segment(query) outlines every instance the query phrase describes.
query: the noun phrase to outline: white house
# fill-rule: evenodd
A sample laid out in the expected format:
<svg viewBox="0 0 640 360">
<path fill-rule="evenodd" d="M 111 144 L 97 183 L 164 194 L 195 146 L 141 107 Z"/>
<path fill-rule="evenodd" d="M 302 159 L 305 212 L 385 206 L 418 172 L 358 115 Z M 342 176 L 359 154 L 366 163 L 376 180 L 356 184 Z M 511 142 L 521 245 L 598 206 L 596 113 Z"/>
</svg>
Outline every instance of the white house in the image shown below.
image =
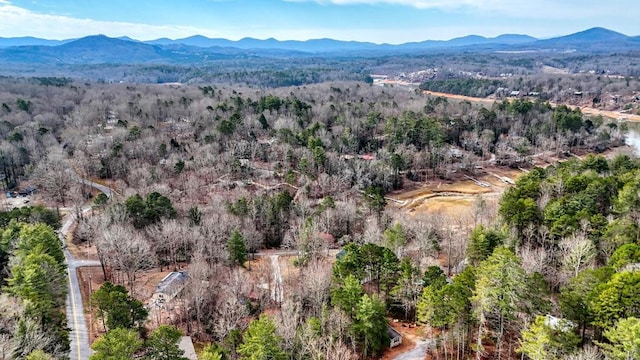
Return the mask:
<svg viewBox="0 0 640 360">
<path fill-rule="evenodd" d="M 188 273 L 184 271 L 178 272 L 172 272 L 165 276 L 157 286 L 152 297 L 151 303 L 160 304 L 170 301 L 182 291 L 186 285 L 189 279 Z"/>
</svg>

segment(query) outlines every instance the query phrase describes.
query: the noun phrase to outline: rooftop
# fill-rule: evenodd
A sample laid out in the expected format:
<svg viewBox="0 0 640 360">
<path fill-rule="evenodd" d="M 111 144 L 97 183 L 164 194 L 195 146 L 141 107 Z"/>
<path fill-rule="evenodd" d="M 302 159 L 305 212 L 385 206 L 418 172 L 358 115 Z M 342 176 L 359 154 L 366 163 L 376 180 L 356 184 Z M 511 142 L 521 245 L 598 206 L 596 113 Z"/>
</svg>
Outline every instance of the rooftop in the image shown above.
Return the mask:
<svg viewBox="0 0 640 360">
<path fill-rule="evenodd" d="M 178 272 L 172 272 L 165 276 L 157 286 L 155 292 L 160 293 L 169 293 L 174 291 L 173 288 L 177 285 L 183 285 L 187 282 L 189 278 L 188 273 L 184 271 Z"/>
</svg>

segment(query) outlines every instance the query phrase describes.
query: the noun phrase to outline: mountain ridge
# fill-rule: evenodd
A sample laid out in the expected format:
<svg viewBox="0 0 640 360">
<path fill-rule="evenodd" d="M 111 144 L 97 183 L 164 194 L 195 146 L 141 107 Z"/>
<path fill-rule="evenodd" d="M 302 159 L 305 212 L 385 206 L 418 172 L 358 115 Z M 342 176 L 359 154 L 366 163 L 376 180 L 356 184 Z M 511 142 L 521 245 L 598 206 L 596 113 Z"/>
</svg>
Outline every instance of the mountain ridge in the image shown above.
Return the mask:
<svg viewBox="0 0 640 360">
<path fill-rule="evenodd" d="M 632 50 L 640 50 L 640 36 L 633 37 L 604 28 L 596 27 L 579 32 L 549 39 L 537 39 L 528 35 L 514 34 L 505 34 L 490 38 L 477 35 L 471 35 L 445 40 L 429 40 L 399 44 L 377 44 L 369 42 L 347 41 L 325 38 L 300 41 L 296 40 L 258 39 L 247 37 L 236 41 L 219 38 L 209 38 L 199 35 L 174 40 L 163 38 L 147 41 L 141 41 L 124 36 L 113 38 L 102 35 L 93 35 L 78 39 L 60 40 L 49 40 L 30 37 L 12 38 L 0 38 L 0 62 L 23 63 L 84 63 L 88 64 L 111 63 L 192 63 L 223 58 L 273 57 L 326 56 L 342 55 L 406 53 L 425 51 L 504 51 L 508 50 L 521 51 L 581 51 L 604 52 Z"/>
</svg>

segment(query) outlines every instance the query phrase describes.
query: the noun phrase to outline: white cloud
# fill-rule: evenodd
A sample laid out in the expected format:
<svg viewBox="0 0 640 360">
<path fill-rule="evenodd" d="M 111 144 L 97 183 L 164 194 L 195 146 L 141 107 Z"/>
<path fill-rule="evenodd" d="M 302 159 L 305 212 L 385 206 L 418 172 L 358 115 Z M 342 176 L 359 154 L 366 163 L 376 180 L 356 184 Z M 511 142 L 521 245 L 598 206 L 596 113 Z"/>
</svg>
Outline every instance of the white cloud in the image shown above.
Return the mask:
<svg viewBox="0 0 640 360">
<path fill-rule="evenodd" d="M 349 29 L 331 26 L 329 22 L 313 26 L 292 27 L 284 23 L 277 27 L 267 24 L 230 19 L 226 24 L 218 22 L 212 28 L 182 25 L 153 25 L 130 22 L 106 21 L 76 18 L 68 16 L 39 13 L 14 5 L 9 0 L 0 0 L 0 37 L 32 36 L 50 39 L 67 39 L 99 34 L 115 37 L 126 36 L 142 40 L 148 40 L 162 37 L 179 38 L 198 34 L 210 37 L 221 37 L 232 39 L 247 37 L 264 38 L 273 37 L 283 40 L 305 40 L 311 38 L 329 37 L 338 39 L 396 43 L 429 39 L 444 39 L 471 34 L 493 36 L 503 33 L 525 33 L 540 37 L 559 35 L 581 30 L 594 26 L 603 26 L 632 35 L 637 35 L 635 16 L 640 10 L 640 3 L 635 0 L 619 0 L 620 6 L 612 7 L 597 0 L 579 0 L 564 0 L 560 2 L 556 0 L 462 0 L 281 0 L 292 2 L 313 2 L 330 5 L 365 4 L 412 7 L 418 9 L 443 9 L 452 21 L 444 25 L 431 25 L 428 21 L 418 24 L 402 26 L 388 25 L 384 26 L 361 24 Z M 459 12 L 463 12 L 468 17 L 496 19 L 489 25 L 478 26 L 473 22 L 461 24 L 456 19 Z M 235 1 L 231 0 L 209 0 L 214 1 Z M 619 12 L 620 7 L 628 10 Z M 526 17 L 533 21 L 524 21 Z M 512 19 L 505 22 L 501 19 Z M 393 8 L 388 13 L 393 14 Z"/>
<path fill-rule="evenodd" d="M 365 4 L 370 5 L 376 5 L 383 4 L 392 5 L 411 6 L 419 9 L 442 8 L 454 8 L 477 5 L 476 3 L 495 2 L 491 0 L 456 0 L 452 1 L 444 0 L 284 0 L 291 2 L 304 2 L 313 1 L 322 4 L 347 5 Z"/>
<path fill-rule="evenodd" d="M 195 27 L 175 25 L 152 25 L 137 23 L 109 21 L 102 21 L 90 19 L 82 19 L 59 15 L 54 15 L 38 13 L 13 5 L 8 0 L 0 0 L 0 36 L 7 37 L 32 36 L 49 39 L 64 39 L 80 37 L 88 35 L 102 34 L 115 37 L 120 36 L 128 36 L 141 40 L 148 40 L 163 37 L 169 37 L 178 38 L 198 34 L 209 36 L 221 36 L 220 32 Z"/>
<path fill-rule="evenodd" d="M 282 0 L 289 2 L 313 2 L 324 5 L 386 5 L 411 7 L 422 10 L 429 9 L 438 9 L 448 11 L 457 11 L 461 10 L 479 15 L 495 13 L 525 19 L 533 17 L 537 18 L 566 19 L 578 19 L 586 17 L 609 16 L 621 16 L 627 18 L 626 14 L 640 12 L 640 3 L 635 0 L 617 0 L 616 6 L 600 0 L 565 0 L 561 1 L 555 0 Z M 620 9 L 626 9 L 622 13 Z"/>
</svg>

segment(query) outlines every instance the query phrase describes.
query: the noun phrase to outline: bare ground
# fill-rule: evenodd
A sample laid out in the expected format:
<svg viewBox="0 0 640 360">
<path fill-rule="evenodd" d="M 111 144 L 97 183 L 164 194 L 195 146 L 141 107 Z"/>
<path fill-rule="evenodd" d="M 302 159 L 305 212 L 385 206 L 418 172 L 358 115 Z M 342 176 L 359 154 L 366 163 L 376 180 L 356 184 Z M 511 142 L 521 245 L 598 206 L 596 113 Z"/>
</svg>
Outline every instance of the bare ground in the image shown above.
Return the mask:
<svg viewBox="0 0 640 360">
<path fill-rule="evenodd" d="M 403 336 L 402 344 L 392 349 L 387 349 L 381 358 L 381 360 L 390 360 L 395 359 L 399 356 L 413 350 L 416 346 L 416 342 L 420 342 L 423 335 L 423 327 L 419 326 L 415 326 L 409 327 L 409 324 L 406 323 L 389 321 L 389 324 Z"/>
<path fill-rule="evenodd" d="M 630 122 L 640 122 L 640 115 L 634 114 L 622 113 L 618 111 L 615 111 L 599 109 L 587 106 L 582 106 L 566 105 L 572 108 L 580 108 L 583 114 L 597 116 L 601 116 L 613 119 L 629 121 Z M 491 98 L 481 98 L 452 94 L 428 91 L 423 91 L 423 93 L 433 96 L 442 97 L 458 100 L 464 100 L 477 103 L 492 104 L 499 100 Z M 552 107 L 559 104 L 552 103 Z"/>
<path fill-rule="evenodd" d="M 411 213 L 423 212 L 428 213 L 441 213 L 453 216 L 457 216 L 471 211 L 473 205 L 479 198 L 496 199 L 500 197 L 506 188 L 510 187 L 524 172 L 517 169 L 507 169 L 496 167 L 488 167 L 484 174 L 469 178 L 461 173 L 454 181 L 429 181 L 425 183 L 409 183 L 406 190 L 402 190 L 389 194 L 387 198 L 391 200 L 391 205 Z"/>
</svg>

